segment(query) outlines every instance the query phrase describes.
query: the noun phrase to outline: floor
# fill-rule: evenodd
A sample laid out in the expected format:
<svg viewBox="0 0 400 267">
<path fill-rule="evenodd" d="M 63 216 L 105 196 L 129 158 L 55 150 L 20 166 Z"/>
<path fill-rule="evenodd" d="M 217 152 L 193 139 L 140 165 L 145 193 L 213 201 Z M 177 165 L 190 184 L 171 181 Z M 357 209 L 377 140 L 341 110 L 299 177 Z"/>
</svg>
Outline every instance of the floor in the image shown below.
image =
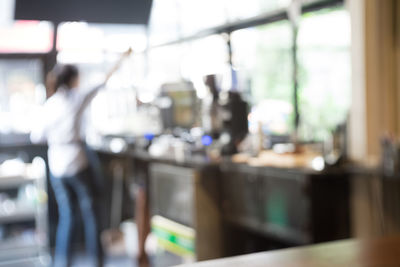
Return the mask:
<svg viewBox="0 0 400 267">
<path fill-rule="evenodd" d="M 157 256 L 150 257 L 151 267 L 165 267 L 177 265 L 182 263 L 181 259 L 178 257 L 166 252 L 158 253 Z M 109 256 L 105 258 L 105 263 L 104 267 L 137 267 L 136 261 L 130 257 L 126 256 Z M 83 254 L 78 254 L 74 256 L 74 259 L 71 267 L 85 267 L 90 266 L 90 262 L 87 257 Z"/>
<path fill-rule="evenodd" d="M 127 256 L 110 256 L 105 258 L 105 266 L 103 267 L 135 267 L 137 266 L 135 260 Z M 72 267 L 85 267 L 90 266 L 89 261 L 86 256 L 82 254 L 83 255 L 76 255 L 73 260 Z"/>
<path fill-rule="evenodd" d="M 158 252 L 157 254 L 150 257 L 150 266 L 155 267 L 166 267 L 178 265 L 183 263 L 181 258 L 167 252 Z M 43 261 L 36 258 L 28 259 L 21 259 L 13 261 L 0 262 L 0 267 L 49 267 L 50 261 L 50 257 L 42 257 Z M 105 263 L 104 267 L 137 267 L 136 261 L 131 257 L 121 255 L 117 256 L 106 256 Z M 87 256 L 83 253 L 74 253 L 74 255 L 71 267 L 86 267 L 91 266 L 90 261 Z"/>
</svg>

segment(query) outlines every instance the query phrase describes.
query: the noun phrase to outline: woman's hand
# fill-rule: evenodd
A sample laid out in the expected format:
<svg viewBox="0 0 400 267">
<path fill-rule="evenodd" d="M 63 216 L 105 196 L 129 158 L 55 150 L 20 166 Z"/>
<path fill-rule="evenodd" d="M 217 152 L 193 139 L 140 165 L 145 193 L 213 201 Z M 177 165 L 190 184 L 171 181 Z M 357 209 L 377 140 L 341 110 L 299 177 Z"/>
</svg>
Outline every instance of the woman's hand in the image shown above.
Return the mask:
<svg viewBox="0 0 400 267">
<path fill-rule="evenodd" d="M 132 52 L 133 51 L 131 47 L 129 47 L 129 49 L 123 53 L 123 57 L 128 57 Z"/>
<path fill-rule="evenodd" d="M 114 74 L 116 70 L 118 70 L 122 63 L 125 59 L 125 58 L 129 57 L 129 56 L 132 52 L 133 51 L 131 47 L 128 50 L 123 53 L 121 57 L 114 66 L 107 74 L 105 80 L 105 84 L 109 79 L 113 74 Z"/>
</svg>

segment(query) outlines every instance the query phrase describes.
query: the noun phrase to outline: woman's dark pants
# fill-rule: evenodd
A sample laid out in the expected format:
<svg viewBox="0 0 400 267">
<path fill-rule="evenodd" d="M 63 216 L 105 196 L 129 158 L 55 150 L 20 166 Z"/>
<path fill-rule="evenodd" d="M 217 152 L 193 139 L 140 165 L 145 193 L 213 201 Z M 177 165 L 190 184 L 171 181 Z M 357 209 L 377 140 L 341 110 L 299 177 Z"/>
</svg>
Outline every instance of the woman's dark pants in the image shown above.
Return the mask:
<svg viewBox="0 0 400 267">
<path fill-rule="evenodd" d="M 76 197 L 80 211 L 81 211 L 84 228 L 86 248 L 88 254 L 94 267 L 102 266 L 102 255 L 100 246 L 98 229 L 91 191 L 87 182 L 90 178 L 90 173 L 88 169 L 73 176 L 67 177 L 55 177 L 51 175 L 51 184 L 54 191 L 58 206 L 59 214 L 54 262 L 54 267 L 65 267 L 70 266 L 71 260 L 71 247 L 72 237 L 74 234 L 73 229 L 73 225 L 77 215 L 75 212 L 74 206 L 73 195 Z"/>
</svg>

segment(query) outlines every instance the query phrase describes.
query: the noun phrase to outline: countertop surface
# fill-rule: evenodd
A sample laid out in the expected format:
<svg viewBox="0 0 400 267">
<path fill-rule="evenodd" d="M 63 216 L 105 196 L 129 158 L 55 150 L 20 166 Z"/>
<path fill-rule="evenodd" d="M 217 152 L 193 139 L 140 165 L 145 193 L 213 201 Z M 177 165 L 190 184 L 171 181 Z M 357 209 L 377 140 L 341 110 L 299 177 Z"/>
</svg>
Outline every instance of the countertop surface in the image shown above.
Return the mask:
<svg viewBox="0 0 400 267">
<path fill-rule="evenodd" d="M 235 257 L 207 261 L 183 265 L 180 266 L 201 267 L 226 267 L 230 266 L 241 267 L 247 266 L 258 267 L 277 267 L 350 267 L 379 267 L 400 266 L 400 235 L 370 240 L 348 240 L 332 242 L 309 246 L 258 253 Z"/>
<path fill-rule="evenodd" d="M 117 152 L 111 151 L 107 145 L 103 147 L 92 147 L 95 151 L 119 157 L 131 157 L 139 160 L 171 164 L 184 167 L 188 167 L 200 169 L 217 168 L 217 167 L 225 171 L 241 171 L 253 173 L 274 173 L 278 174 L 283 172 L 287 173 L 307 175 L 322 176 L 326 177 L 327 174 L 331 174 L 336 177 L 345 173 L 352 176 L 373 177 L 382 176 L 381 170 L 378 168 L 366 168 L 356 164 L 344 164 L 338 167 L 333 167 L 327 168 L 321 171 L 317 171 L 310 168 L 303 168 L 299 167 L 287 168 L 271 166 L 252 166 L 246 163 L 238 163 L 233 161 L 230 157 L 226 157 L 216 160 L 200 154 L 184 157 L 181 161 L 172 156 L 155 157 L 151 155 L 147 151 L 138 149 L 131 147 L 125 150 Z M 46 153 L 47 147 L 46 145 L 35 145 L 28 142 L 11 142 L 0 144 L 0 150 L 5 151 L 24 150 L 28 149 L 41 150 Z"/>
</svg>

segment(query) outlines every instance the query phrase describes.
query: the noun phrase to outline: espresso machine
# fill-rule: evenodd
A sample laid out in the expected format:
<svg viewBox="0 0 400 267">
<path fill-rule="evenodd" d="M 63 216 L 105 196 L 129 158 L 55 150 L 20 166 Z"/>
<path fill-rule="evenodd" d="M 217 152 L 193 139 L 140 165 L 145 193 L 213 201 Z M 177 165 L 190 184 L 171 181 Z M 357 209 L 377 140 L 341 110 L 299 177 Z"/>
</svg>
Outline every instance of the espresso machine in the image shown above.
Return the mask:
<svg viewBox="0 0 400 267">
<path fill-rule="evenodd" d="M 204 77 L 204 82 L 208 90 L 207 94 L 202 103 L 202 127 L 206 135 L 208 135 L 218 142 L 221 146 L 221 155 L 230 155 L 237 152 L 237 146 L 244 138 L 248 132 L 248 106 L 239 92 L 234 90 L 226 91 L 220 91 L 217 86 L 217 79 L 216 75 L 208 75 Z"/>
<path fill-rule="evenodd" d="M 221 151 L 221 155 L 229 155 L 237 153 L 237 147 L 240 143 L 246 136 L 248 132 L 248 105 L 246 101 L 244 101 L 240 93 L 236 91 L 229 91 L 221 93 L 219 102 L 220 106 L 222 122 L 222 130 L 221 134 L 220 139 L 223 144 Z"/>
</svg>

